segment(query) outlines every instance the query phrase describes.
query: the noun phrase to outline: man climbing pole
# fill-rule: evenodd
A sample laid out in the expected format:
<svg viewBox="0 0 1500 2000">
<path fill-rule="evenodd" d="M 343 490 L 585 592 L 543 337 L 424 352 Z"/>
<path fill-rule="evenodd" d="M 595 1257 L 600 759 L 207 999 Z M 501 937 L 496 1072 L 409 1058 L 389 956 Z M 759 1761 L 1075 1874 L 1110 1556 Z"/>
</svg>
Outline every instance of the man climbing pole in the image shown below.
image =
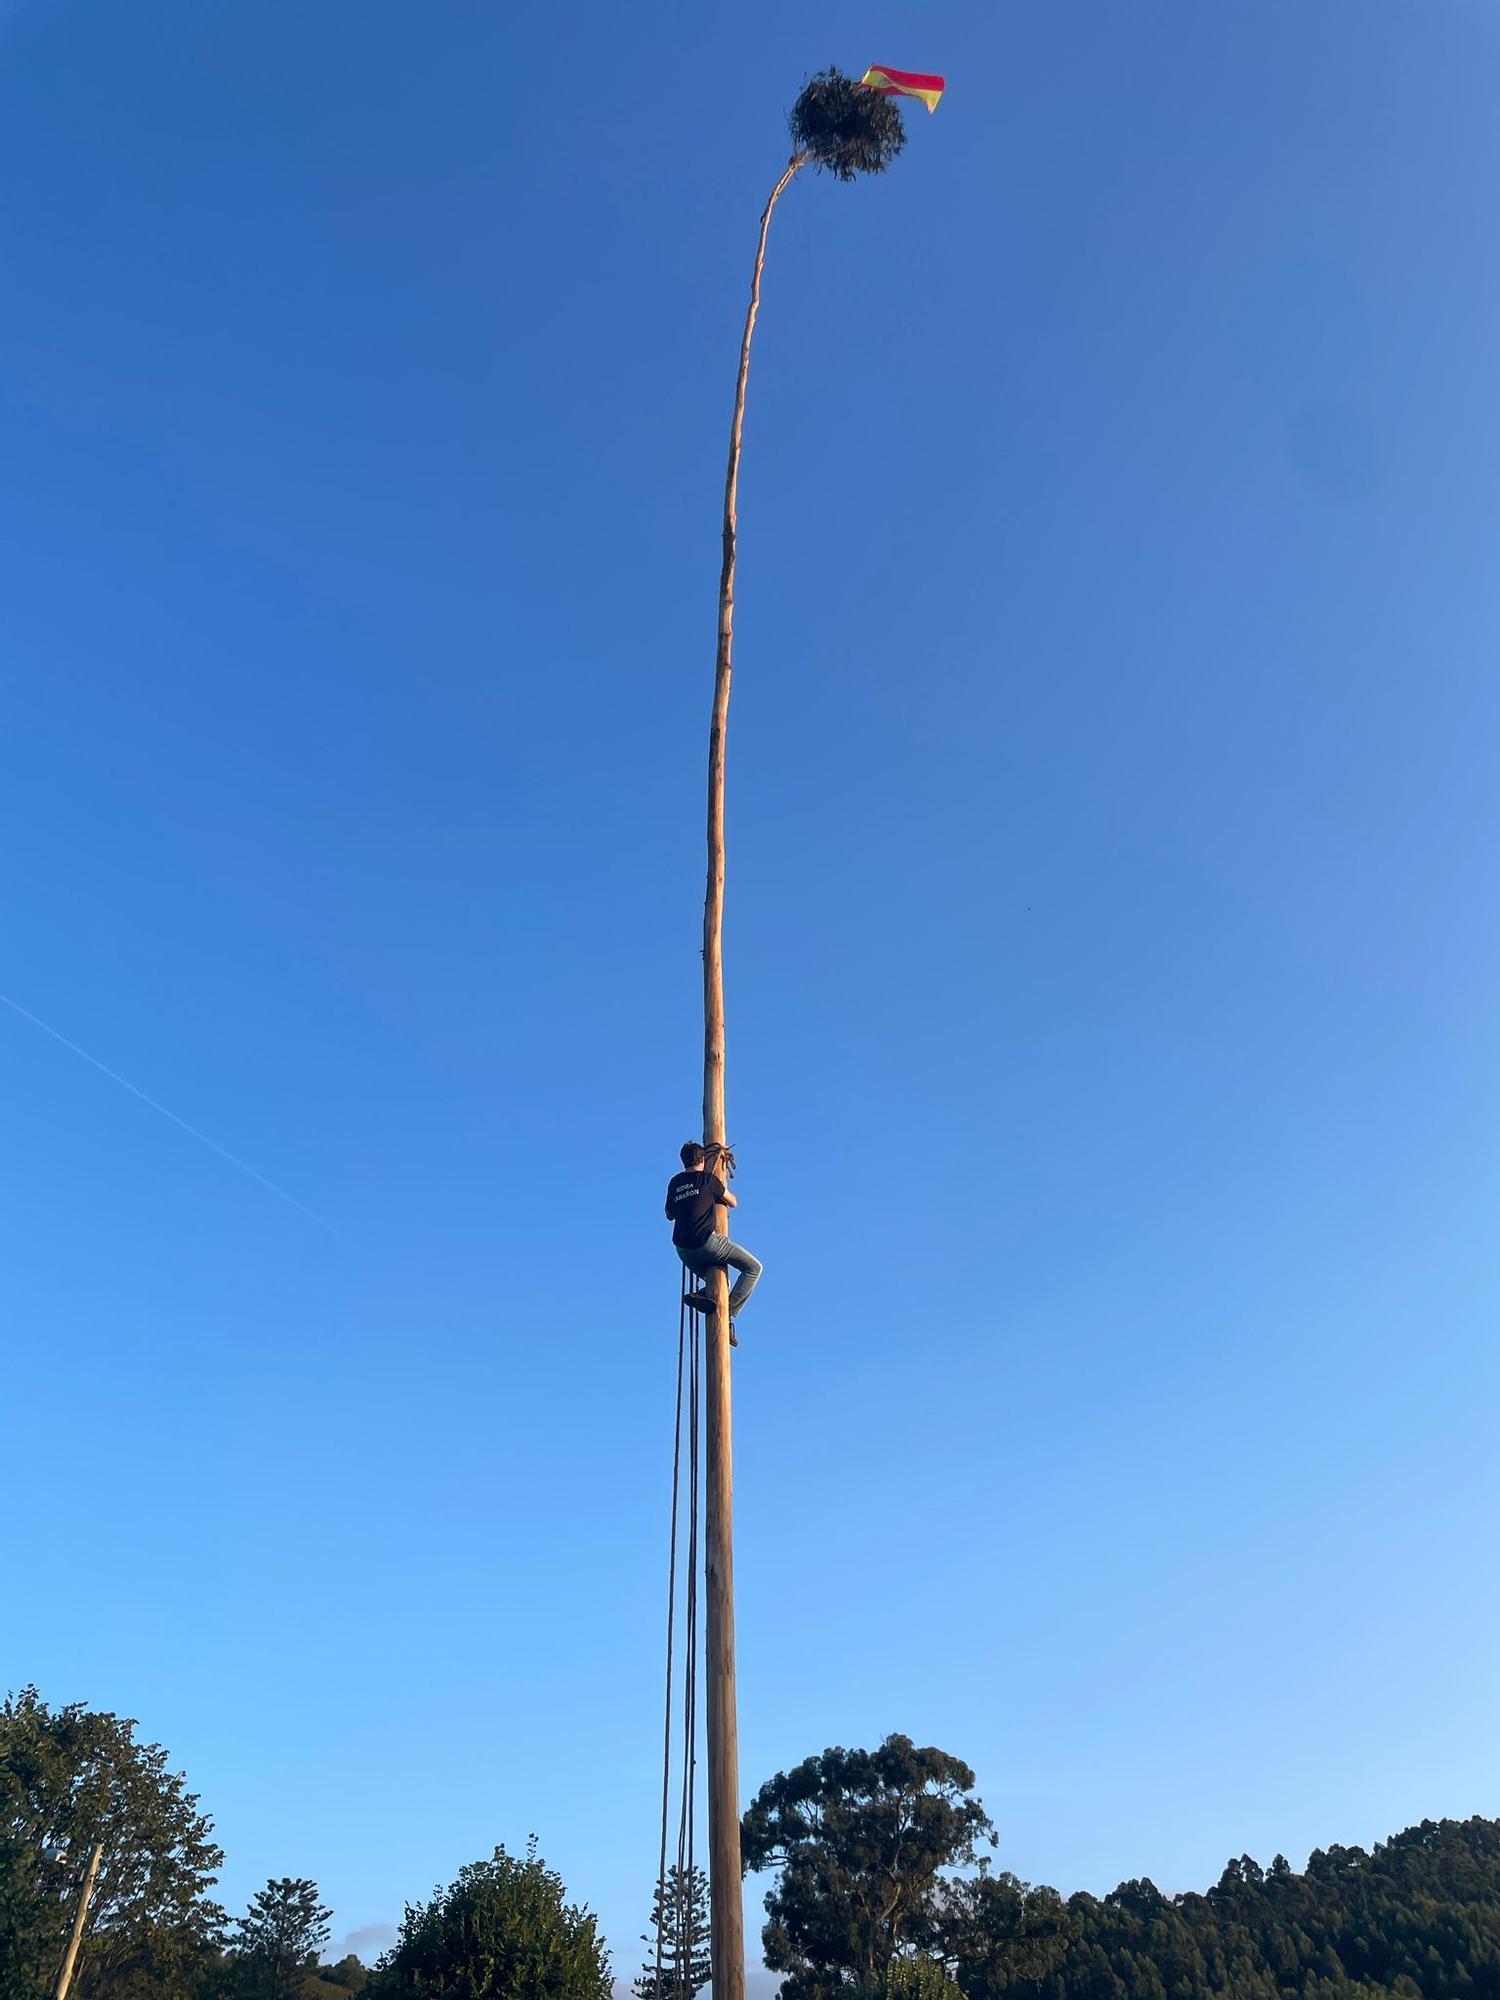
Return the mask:
<svg viewBox="0 0 1500 2000">
<path fill-rule="evenodd" d="M 738 1202 L 719 1172 L 720 1150 L 689 1141 L 680 1148 L 683 1169 L 672 1177 L 667 1186 L 665 1212 L 673 1224 L 673 1242 L 683 1266 L 697 1277 L 706 1279 L 719 1267 L 735 1270 L 737 1276 L 728 1300 L 731 1346 L 738 1346 L 734 1322 L 761 1276 L 763 1267 L 758 1258 L 714 1229 L 716 1205 L 733 1208 Z M 690 1308 L 710 1314 L 715 1306 L 710 1290 L 699 1290 L 686 1295 Z"/>
</svg>

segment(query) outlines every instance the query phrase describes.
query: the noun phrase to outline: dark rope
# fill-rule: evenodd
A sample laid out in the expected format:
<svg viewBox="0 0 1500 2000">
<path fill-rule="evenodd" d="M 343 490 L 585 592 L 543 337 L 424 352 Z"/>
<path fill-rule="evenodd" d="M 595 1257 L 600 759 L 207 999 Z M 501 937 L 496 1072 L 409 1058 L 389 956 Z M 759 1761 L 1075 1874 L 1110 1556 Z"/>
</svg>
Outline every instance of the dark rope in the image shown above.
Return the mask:
<svg viewBox="0 0 1500 2000">
<path fill-rule="evenodd" d="M 676 1960 L 674 1984 L 680 2000 L 689 2000 L 694 1902 L 697 1743 L 699 1522 L 700 1518 L 701 1338 L 697 1317 L 686 1304 L 691 1281 L 684 1268 L 680 1294 L 669 1560 L 661 1833 L 659 1861 L 654 2000 L 666 2000 L 663 1983 L 668 1897 L 667 1859 L 671 1796 L 677 1581 L 681 1480 L 681 1451 L 685 1418 L 688 1440 L 688 1530 L 684 1614 L 686 1634 L 682 1676 L 682 1781 L 677 1833 L 677 1894 L 672 1926 Z"/>
<path fill-rule="evenodd" d="M 680 1297 L 669 1554 L 662 1803 L 656 1939 L 656 1960 L 654 2000 L 662 2000 L 662 1982 L 670 1793 L 677 1553 L 684 1362 L 687 1340 L 688 1308 L 686 1304 L 688 1277 L 684 1268 Z"/>
<path fill-rule="evenodd" d="M 683 1882 L 685 1893 L 681 1898 L 684 1947 L 679 1959 L 682 1966 L 683 2000 L 690 2000 L 688 1986 L 691 1964 L 692 1886 L 695 1875 L 696 1777 L 698 1732 L 696 1718 L 699 1648 L 698 1641 L 698 1579 L 702 1562 L 698 1554 L 698 1526 L 701 1516 L 699 1464 L 701 1424 L 700 1411 L 700 1385 L 704 1338 L 701 1319 L 692 1330 L 691 1406 L 692 1446 L 690 1457 L 690 1491 L 693 1514 L 693 1584 L 690 1629 L 693 1661 L 693 1754 L 689 1764 L 689 1823 L 686 1872 Z"/>
<path fill-rule="evenodd" d="M 689 1507 L 688 1566 L 685 1607 L 687 1632 L 683 1682 L 683 1787 L 678 1839 L 677 1984 L 680 2000 L 690 2000 L 688 1989 L 691 1923 L 691 1889 L 695 1860 L 698 1650 L 698 1591 L 700 1490 L 699 1467 L 701 1336 L 696 1314 L 688 1334 Z"/>
</svg>

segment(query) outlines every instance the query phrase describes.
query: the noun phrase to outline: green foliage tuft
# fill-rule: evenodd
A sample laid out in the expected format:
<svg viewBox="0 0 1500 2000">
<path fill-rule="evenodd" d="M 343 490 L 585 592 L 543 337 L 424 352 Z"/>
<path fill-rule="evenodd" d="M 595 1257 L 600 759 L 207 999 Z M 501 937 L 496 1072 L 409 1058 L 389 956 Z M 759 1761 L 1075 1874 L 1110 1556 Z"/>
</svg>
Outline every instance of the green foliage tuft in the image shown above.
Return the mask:
<svg viewBox="0 0 1500 2000">
<path fill-rule="evenodd" d="M 795 153 L 805 153 L 820 168 L 843 181 L 886 170 L 905 145 L 905 127 L 898 104 L 878 92 L 864 88 L 835 67 L 817 73 L 806 82 L 789 115 L 789 127 Z"/>
<path fill-rule="evenodd" d="M 962 1994 L 942 1965 L 931 1958 L 902 1954 L 892 1959 L 883 1979 L 871 1985 L 851 1986 L 848 1990 L 851 2000 L 962 2000 Z"/>
</svg>

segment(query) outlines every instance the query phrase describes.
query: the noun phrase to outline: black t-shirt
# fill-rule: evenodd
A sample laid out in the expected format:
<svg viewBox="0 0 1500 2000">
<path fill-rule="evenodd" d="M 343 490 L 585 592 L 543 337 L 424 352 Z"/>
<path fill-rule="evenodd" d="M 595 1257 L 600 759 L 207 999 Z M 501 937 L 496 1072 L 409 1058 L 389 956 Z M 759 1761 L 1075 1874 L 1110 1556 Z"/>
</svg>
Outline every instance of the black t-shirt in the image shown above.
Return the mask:
<svg viewBox="0 0 1500 2000">
<path fill-rule="evenodd" d="M 673 1222 L 673 1243 L 681 1247 L 699 1248 L 714 1231 L 714 1205 L 723 1201 L 726 1191 L 725 1182 L 704 1167 L 680 1172 L 672 1177 L 667 1187 L 665 1213 Z"/>
</svg>

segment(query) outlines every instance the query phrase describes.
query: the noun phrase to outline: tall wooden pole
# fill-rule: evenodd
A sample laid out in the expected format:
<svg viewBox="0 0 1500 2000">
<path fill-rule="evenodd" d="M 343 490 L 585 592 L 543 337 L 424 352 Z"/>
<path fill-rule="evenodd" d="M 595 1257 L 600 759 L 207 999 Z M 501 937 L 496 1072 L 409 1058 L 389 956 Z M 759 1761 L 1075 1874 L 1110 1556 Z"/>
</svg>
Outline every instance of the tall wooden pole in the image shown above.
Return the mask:
<svg viewBox="0 0 1500 2000">
<path fill-rule="evenodd" d="M 93 1850 L 79 1897 L 70 1938 L 54 1991 L 54 2000 L 68 2000 L 77 1957 L 85 1928 L 89 1905 L 101 1863 L 103 1850 L 102 1844 L 96 1844 Z"/>
<path fill-rule="evenodd" d="M 745 1963 L 740 1824 L 734 1612 L 732 1403 L 726 1273 L 720 1268 L 711 1279 L 716 1309 L 707 1319 L 706 1674 L 713 2000 L 744 2000 Z M 716 664 L 708 762 L 707 881 L 704 922 L 704 1144 L 725 1146 L 725 1029 L 722 938 L 725 883 L 725 759 L 732 658 L 738 483 L 748 370 L 770 222 L 777 201 L 807 158 L 796 154 L 777 183 L 763 211 L 739 363 L 726 474 Z M 715 1228 L 727 1234 L 727 1210 L 716 1211 Z"/>
</svg>

